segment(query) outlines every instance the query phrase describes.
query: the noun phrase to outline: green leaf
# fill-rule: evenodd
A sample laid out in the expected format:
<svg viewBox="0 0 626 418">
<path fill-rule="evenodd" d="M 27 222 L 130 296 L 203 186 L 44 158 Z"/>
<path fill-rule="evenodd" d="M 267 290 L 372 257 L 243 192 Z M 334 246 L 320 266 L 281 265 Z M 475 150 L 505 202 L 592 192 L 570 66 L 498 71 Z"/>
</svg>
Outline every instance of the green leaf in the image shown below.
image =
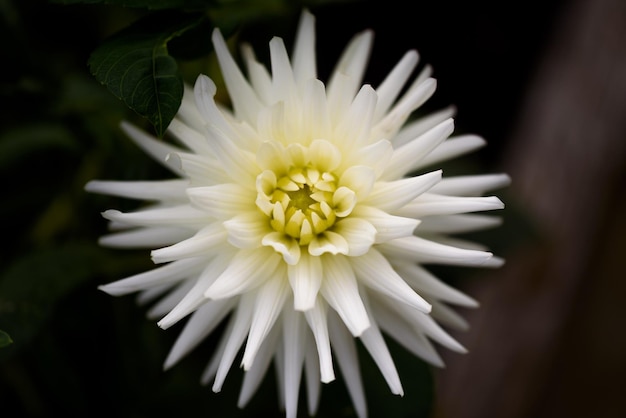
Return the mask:
<svg viewBox="0 0 626 418">
<path fill-rule="evenodd" d="M 51 0 L 52 3 L 63 4 L 67 5 L 74 4 L 101 4 L 128 7 L 131 8 L 143 8 L 151 10 L 177 9 L 184 10 L 200 10 L 205 8 L 212 3 L 215 2 L 211 0 Z"/>
<path fill-rule="evenodd" d="M 118 34 L 107 40 L 92 53 L 88 63 L 91 71 L 98 81 L 103 84 L 129 107 L 152 123 L 158 136 L 162 136 L 178 110 L 183 96 L 184 85 L 175 59 L 169 55 L 167 46 L 168 42 L 203 22 L 207 18 L 202 14 L 190 14 L 166 12 L 149 14 Z"/>
<path fill-rule="evenodd" d="M 7 346 L 14 342 L 13 341 L 9 335 L 5 332 L 1 330 L 0 331 L 0 348 L 6 347 Z"/>
</svg>

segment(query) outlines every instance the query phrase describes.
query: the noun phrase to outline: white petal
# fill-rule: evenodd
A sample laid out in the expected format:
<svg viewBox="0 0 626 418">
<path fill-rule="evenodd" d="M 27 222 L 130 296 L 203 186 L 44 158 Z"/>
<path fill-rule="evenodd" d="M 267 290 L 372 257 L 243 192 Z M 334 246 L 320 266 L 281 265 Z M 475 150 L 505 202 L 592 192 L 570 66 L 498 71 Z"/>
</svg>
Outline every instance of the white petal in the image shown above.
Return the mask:
<svg viewBox="0 0 626 418">
<path fill-rule="evenodd" d="M 189 319 L 170 351 L 166 359 L 164 366 L 165 370 L 169 369 L 190 352 L 212 332 L 215 328 L 231 310 L 234 305 L 234 300 L 224 300 L 222 301 L 209 301 L 196 310 Z"/>
<path fill-rule="evenodd" d="M 297 240 L 280 232 L 270 232 L 263 237 L 262 241 L 262 245 L 271 247 L 278 253 L 282 255 L 285 262 L 289 265 L 294 265 L 298 263 L 302 255 L 302 252 L 299 244 Z"/>
<path fill-rule="evenodd" d="M 154 209 L 150 209 L 127 213 L 123 213 L 117 210 L 108 210 L 102 213 L 103 217 L 111 221 L 119 222 L 126 225 L 143 226 L 177 226 L 206 224 L 211 222 L 209 215 L 188 205 L 160 207 Z"/>
<path fill-rule="evenodd" d="M 244 408 L 250 400 L 262 382 L 265 376 L 274 355 L 278 347 L 278 338 L 282 332 L 282 328 L 281 324 L 275 324 L 270 331 L 263 342 L 256 355 L 254 362 L 250 368 L 245 372 L 237 405 L 240 408 Z"/>
<path fill-rule="evenodd" d="M 474 135 L 464 135 L 456 137 L 451 137 L 440 145 L 429 154 L 421 160 L 420 164 L 414 168 L 419 169 L 425 167 L 444 161 L 452 159 L 459 156 L 473 151 L 485 145 L 486 141 L 481 137 Z"/>
<path fill-rule="evenodd" d="M 386 255 L 393 258 L 408 259 L 416 262 L 468 266 L 484 266 L 493 255 L 489 252 L 461 249 L 436 243 L 419 237 L 414 236 L 401 238 L 381 244 L 377 247 Z"/>
<path fill-rule="evenodd" d="M 181 168 L 190 181 L 188 187 L 197 186 L 205 186 L 223 183 L 230 183 L 232 180 L 231 176 L 224 170 L 220 161 L 215 158 L 209 156 L 190 153 L 171 153 L 167 158 L 169 162 Z"/>
<path fill-rule="evenodd" d="M 256 293 L 254 313 L 242 361 L 242 366 L 245 370 L 249 370 L 253 363 L 257 352 L 264 339 L 267 335 L 281 312 L 287 298 L 289 288 L 286 278 L 282 276 L 278 271 L 273 278 L 267 281 L 257 289 Z"/>
<path fill-rule="evenodd" d="M 254 302 L 252 301 L 253 295 L 247 294 L 241 297 L 235 312 L 225 330 L 219 347 L 215 352 L 212 360 L 202 377 L 202 382 L 207 382 L 214 373 L 215 377 L 212 388 L 213 392 L 219 392 L 221 389 L 230 368 L 244 341 L 247 336 L 252 319 Z"/>
<path fill-rule="evenodd" d="M 413 263 L 406 263 L 393 263 L 394 267 L 398 273 L 402 276 L 413 289 L 420 293 L 428 295 L 438 300 L 466 307 L 478 307 L 478 302 L 460 291 L 448 285 L 440 280 L 427 270 L 420 266 Z"/>
<path fill-rule="evenodd" d="M 412 172 L 422 159 L 443 142 L 454 131 L 454 123 L 452 119 L 447 119 L 411 141 L 400 147 L 394 149 L 393 154 L 383 175 L 383 179 L 395 179 L 400 178 L 408 173 Z"/>
<path fill-rule="evenodd" d="M 388 111 L 407 81 L 412 72 L 415 68 L 419 60 L 419 56 L 415 49 L 407 52 L 386 77 L 384 81 L 380 84 L 376 90 L 379 100 L 373 120 L 380 120 L 383 115 Z"/>
<path fill-rule="evenodd" d="M 504 205 L 500 199 L 494 196 L 484 197 L 464 197 L 440 195 L 428 192 L 421 195 L 414 200 L 395 212 L 397 215 L 418 218 L 435 215 L 447 215 L 503 209 Z"/>
<path fill-rule="evenodd" d="M 271 231 L 266 216 L 258 211 L 248 212 L 236 216 L 222 223 L 228 233 L 228 242 L 238 248 L 256 248 L 260 246 L 264 235 Z"/>
<path fill-rule="evenodd" d="M 348 254 L 350 250 L 347 240 L 340 234 L 327 230 L 318 235 L 309 243 L 308 250 L 309 254 L 315 256 L 319 256 L 327 253 L 335 255 L 338 254 Z"/>
<path fill-rule="evenodd" d="M 376 319 L 381 329 L 409 351 L 416 356 L 437 367 L 444 367 L 443 361 L 433 346 L 424 334 L 416 331 L 404 317 L 389 309 L 383 304 L 374 302 L 376 298 L 372 297 L 371 306 L 372 314 Z"/>
<path fill-rule="evenodd" d="M 321 381 L 325 383 L 331 382 L 336 378 L 334 374 L 328 329 L 327 314 L 327 306 L 320 297 L 311 309 L 304 312 L 307 321 L 315 339 L 319 361 L 319 369 L 321 377 Z"/>
<path fill-rule="evenodd" d="M 227 233 L 219 222 L 215 222 L 210 224 L 206 227 L 199 231 L 192 237 L 167 247 L 151 251 L 151 256 L 154 263 L 161 263 L 186 258 L 202 256 L 209 256 L 214 254 L 214 250 L 223 247 L 227 239 Z"/>
<path fill-rule="evenodd" d="M 448 195 L 471 196 L 480 196 L 485 192 L 500 188 L 509 185 L 511 180 L 507 174 L 487 174 L 483 175 L 474 175 L 449 177 L 445 178 L 439 183 L 431 189 L 431 192 L 438 194 Z"/>
<path fill-rule="evenodd" d="M 345 385 L 352 400 L 356 413 L 359 418 L 367 418 L 367 410 L 366 403 L 357 350 L 354 340 L 340 319 L 334 312 L 329 312 L 328 322 L 329 326 L 329 333 L 334 354 L 343 377 Z"/>
<path fill-rule="evenodd" d="M 375 239 L 375 243 L 382 243 L 394 239 L 407 236 L 411 236 L 416 227 L 420 224 L 420 221 L 415 219 L 391 215 L 386 212 L 370 206 L 358 205 L 353 212 L 354 217 L 366 219 L 368 223 L 374 226 L 376 232 Z"/>
<path fill-rule="evenodd" d="M 99 238 L 98 243 L 103 246 L 115 248 L 151 248 L 169 245 L 188 238 L 192 235 L 194 231 L 186 228 L 164 227 L 150 227 L 146 228 L 142 228 L 105 235 Z"/>
<path fill-rule="evenodd" d="M 441 180 L 442 170 L 438 170 L 415 177 L 406 178 L 389 182 L 379 182 L 375 183 L 373 191 L 364 202 L 367 206 L 373 206 L 386 211 L 394 210 L 402 207 L 420 195 L 426 192 L 435 184 Z"/>
<path fill-rule="evenodd" d="M 351 167 L 355 165 L 361 165 L 371 167 L 374 171 L 376 180 L 378 179 L 387 167 L 390 159 L 393 153 L 393 148 L 390 141 L 383 139 L 353 151 L 349 155 L 345 155 L 344 158 L 345 167 Z"/>
<path fill-rule="evenodd" d="M 305 311 L 314 307 L 323 277 L 323 271 L 321 259 L 319 257 L 311 256 L 306 252 L 303 252 L 298 262 L 294 265 L 288 265 L 288 274 L 289 282 L 293 291 L 294 299 L 294 309 L 298 311 Z"/>
<path fill-rule="evenodd" d="M 429 99 L 436 90 L 436 80 L 429 78 L 419 83 L 415 88 L 410 88 L 407 92 L 394 106 L 389 113 L 372 128 L 374 138 L 390 138 L 395 135 L 408 118 L 411 113 Z"/>
<path fill-rule="evenodd" d="M 309 416 L 316 416 L 319 404 L 321 389 L 320 380 L 321 382 L 320 369 L 320 364 L 316 350 L 311 344 L 308 344 L 306 348 L 305 361 L 304 367 L 305 367 L 306 390 L 307 398 L 307 403 Z"/>
<path fill-rule="evenodd" d="M 239 119 L 245 120 L 253 126 L 256 122 L 257 114 L 262 106 L 254 91 L 245 78 L 231 55 L 225 42 L 218 28 L 213 31 L 212 40 L 224 80 L 232 101 L 235 114 Z"/>
<path fill-rule="evenodd" d="M 196 154 L 206 156 L 213 156 L 214 154 L 205 135 L 202 134 L 205 121 L 201 120 L 202 124 L 196 129 L 181 120 L 180 116 L 176 116 L 170 123 L 167 128 L 167 133 L 191 150 Z"/>
<path fill-rule="evenodd" d="M 85 191 L 134 199 L 149 200 L 184 200 L 186 196 L 185 191 L 189 184 L 188 180 L 141 181 L 102 181 L 94 180 L 86 184 Z"/>
<path fill-rule="evenodd" d="M 349 259 L 359 281 L 372 290 L 386 295 L 398 301 L 406 304 L 422 312 L 427 313 L 431 312 L 431 305 L 418 294 L 405 282 L 401 276 L 397 274 L 387 260 L 376 249 L 371 249 L 368 253 L 360 257 L 354 257 Z"/>
<path fill-rule="evenodd" d="M 368 328 L 370 324 L 366 311 L 360 296 L 356 279 L 352 268 L 347 260 L 342 256 L 324 255 L 323 262 L 325 276 L 321 288 L 321 294 L 329 304 L 339 315 L 350 331 L 354 336 L 358 336 L 362 334 L 364 330 Z"/>
<path fill-rule="evenodd" d="M 316 78 L 316 67 L 317 69 L 315 50 L 315 16 L 305 9 L 301 14 L 295 39 L 293 54 L 293 70 L 297 84 L 301 85 L 308 80 Z"/>
<path fill-rule="evenodd" d="M 176 261 L 149 271 L 135 275 L 104 285 L 97 288 L 111 295 L 116 296 L 123 295 L 164 284 L 171 284 L 179 281 L 201 271 L 200 266 L 207 262 L 202 258 L 195 258 Z"/>
<path fill-rule="evenodd" d="M 280 256 L 272 250 L 265 250 L 259 248 L 250 250 L 240 250 L 235 256 L 226 270 L 220 275 L 209 289 L 205 293 L 206 297 L 212 299 L 218 299 L 231 297 L 235 295 L 244 293 L 260 285 L 266 280 L 272 276 L 280 260 Z"/>
<path fill-rule="evenodd" d="M 296 100 L 297 94 L 293 72 L 289 58 L 283 40 L 278 37 L 273 37 L 269 43 L 270 51 L 270 57 L 272 72 L 272 79 L 273 101 L 283 101 L 289 104 L 294 104 L 294 100 Z"/>
<path fill-rule="evenodd" d="M 373 188 L 376 178 L 376 173 L 372 168 L 362 165 L 350 167 L 343 172 L 337 185 L 341 187 L 346 187 L 354 192 L 359 200 L 365 200 Z"/>
<path fill-rule="evenodd" d="M 458 330 L 463 331 L 467 331 L 469 328 L 469 323 L 460 315 L 448 306 L 442 303 L 433 300 L 433 309 L 431 315 L 436 321 L 445 326 Z"/>
<path fill-rule="evenodd" d="M 152 136 L 128 122 L 124 121 L 120 125 L 123 131 L 140 147 L 149 155 L 158 162 L 179 176 L 184 177 L 184 172 L 174 165 L 167 162 L 166 155 L 184 151 L 179 148 L 174 147 L 156 139 Z"/>
<path fill-rule="evenodd" d="M 502 224 L 502 218 L 488 215 L 470 214 L 459 214 L 455 215 L 430 216 L 423 219 L 419 226 L 419 231 L 428 233 L 433 232 L 449 234 L 465 233 L 494 227 Z"/>
<path fill-rule="evenodd" d="M 302 112 L 303 133 L 308 133 L 311 138 L 303 138 L 302 143 L 307 144 L 307 139 L 311 140 L 327 138 L 331 138 L 331 123 L 326 96 L 325 86 L 320 80 L 312 79 L 305 84 L 302 103 L 303 108 Z"/>
<path fill-rule="evenodd" d="M 366 30 L 354 36 L 345 49 L 340 58 L 327 84 L 328 101 L 330 105 L 331 115 L 342 116 L 345 110 L 344 106 L 349 104 L 352 100 L 360 86 L 371 49 L 373 34 L 372 30 Z M 344 102 L 347 98 L 348 102 Z"/>
<path fill-rule="evenodd" d="M 167 289 L 168 293 L 155 304 L 150 307 L 146 314 L 148 319 L 157 319 L 162 317 L 172 310 L 176 305 L 191 289 L 197 280 L 197 275 L 193 278 L 189 278 L 180 282 L 173 288 Z"/>
<path fill-rule="evenodd" d="M 333 230 L 344 238 L 348 245 L 349 250 L 347 254 L 352 257 L 361 256 L 367 252 L 375 242 L 377 232 L 375 227 L 366 220 L 354 217 L 350 217 L 338 221 L 334 226 Z"/>
<path fill-rule="evenodd" d="M 192 204 L 208 214 L 216 218 L 225 220 L 230 218 L 235 214 L 247 212 L 254 207 L 254 203 L 256 199 L 256 193 L 252 190 L 236 184 L 219 184 L 212 186 L 198 187 L 188 188 L 187 193 Z"/>
<path fill-rule="evenodd" d="M 225 269 L 229 262 L 229 258 L 225 257 L 215 257 L 202 272 L 199 276 L 194 285 L 179 301 L 170 311 L 170 312 L 156 324 L 163 329 L 167 329 L 189 314 L 194 311 L 200 306 L 208 301 L 204 295 L 206 290 Z"/>
<path fill-rule="evenodd" d="M 250 44 L 243 43 L 240 48 L 242 57 L 246 65 L 250 82 L 254 90 L 257 94 L 262 102 L 267 103 L 273 102 L 272 97 L 272 83 L 271 76 L 265 66 L 258 62 Z"/>
<path fill-rule="evenodd" d="M 232 179 L 236 181 L 240 184 L 247 184 L 258 175 L 259 170 L 255 163 L 255 158 L 250 146 L 239 148 L 233 140 L 234 138 L 219 130 L 215 127 L 208 124 L 205 128 L 217 159 L 223 170 L 230 175 Z"/>
<path fill-rule="evenodd" d="M 369 85 L 363 85 L 350 105 L 342 119 L 336 127 L 333 135 L 335 139 L 334 143 L 340 147 L 345 154 L 354 149 L 361 148 L 369 143 L 371 131 L 371 123 L 375 109 L 376 109 L 377 97 L 375 90 Z"/>
<path fill-rule="evenodd" d="M 397 148 L 411 141 L 445 120 L 454 116 L 456 110 L 454 106 L 450 106 L 446 108 L 409 122 L 405 124 L 397 134 L 391 140 L 395 148 Z"/>
<path fill-rule="evenodd" d="M 386 381 L 392 393 L 403 397 L 404 393 L 398 373 L 383 337 L 374 319 L 370 315 L 370 322 L 371 326 L 359 337 L 375 362 Z"/>
<path fill-rule="evenodd" d="M 284 361 L 285 404 L 286 418 L 295 418 L 297 414 L 300 383 L 305 351 L 307 334 L 304 321 L 301 314 L 292 311 L 291 314 L 285 314 L 283 322 L 283 339 Z"/>
</svg>

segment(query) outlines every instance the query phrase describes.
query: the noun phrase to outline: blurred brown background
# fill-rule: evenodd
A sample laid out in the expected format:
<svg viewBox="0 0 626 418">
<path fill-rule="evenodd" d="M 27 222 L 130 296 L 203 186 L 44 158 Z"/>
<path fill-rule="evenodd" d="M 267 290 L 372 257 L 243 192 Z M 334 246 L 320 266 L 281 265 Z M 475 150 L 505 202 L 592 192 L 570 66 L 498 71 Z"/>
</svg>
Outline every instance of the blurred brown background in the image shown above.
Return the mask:
<svg viewBox="0 0 626 418">
<path fill-rule="evenodd" d="M 508 192 L 524 208 L 539 232 L 539 240 L 531 241 L 506 254 L 507 266 L 467 285 L 464 289 L 482 303 L 480 309 L 467 313 L 472 330 L 457 336 L 470 352 L 464 356 L 446 354 L 447 369 L 437 372 L 437 391 L 436 418 L 525 417 L 626 417 L 626 275 L 624 271 L 626 248 L 626 3 L 622 0 L 570 0 L 561 6 L 526 92 L 502 155 L 500 168 L 514 178 Z"/>
</svg>

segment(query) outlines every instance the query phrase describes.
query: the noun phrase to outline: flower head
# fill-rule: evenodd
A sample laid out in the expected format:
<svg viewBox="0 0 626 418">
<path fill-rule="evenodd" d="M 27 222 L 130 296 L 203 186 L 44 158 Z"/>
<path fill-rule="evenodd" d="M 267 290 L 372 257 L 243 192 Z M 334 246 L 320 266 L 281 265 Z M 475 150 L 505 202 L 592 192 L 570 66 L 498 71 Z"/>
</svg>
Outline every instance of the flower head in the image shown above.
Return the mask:
<svg viewBox="0 0 626 418">
<path fill-rule="evenodd" d="M 193 89 L 186 92 L 180 109 L 168 132 L 180 144 L 173 146 L 123 122 L 122 128 L 136 143 L 179 177 L 175 180 L 126 182 L 92 181 L 86 186 L 89 191 L 152 201 L 151 205 L 130 214 L 108 209 L 104 215 L 116 230 L 100 240 L 111 247 L 153 247 L 152 259 L 163 266 L 101 287 L 113 296 L 139 292 L 142 301 L 158 300 L 149 312 L 163 329 L 187 317 L 185 326 L 164 364 L 167 368 L 176 363 L 225 320 L 227 328 L 202 378 L 219 391 L 235 359 L 242 350 L 241 364 L 246 372 L 240 396 L 240 407 L 252 397 L 272 360 L 276 362 L 282 402 L 288 417 L 296 416 L 301 373 L 306 370 L 309 412 L 316 413 L 320 383 L 334 380 L 336 364 L 341 371 L 359 417 L 367 413 L 353 337 L 359 337 L 379 368 L 393 393 L 403 395 L 401 382 L 382 335 L 386 333 L 416 355 L 435 365 L 443 364 L 431 340 L 461 353 L 465 350 L 436 323 L 464 328 L 466 322 L 446 305 L 477 306 L 474 300 L 440 281 L 422 266 L 428 263 L 496 267 L 503 262 L 477 245 L 449 237 L 453 234 L 496 225 L 499 218 L 469 213 L 503 208 L 499 198 L 482 196 L 486 191 L 507 184 L 508 176 L 501 174 L 442 178 L 442 171 L 426 168 L 484 145 L 483 139 L 471 135 L 450 137 L 454 129 L 451 108 L 411 122 L 408 117 L 434 93 L 435 85 L 428 66 L 406 87 L 418 63 L 418 53 L 409 50 L 377 88 L 361 84 L 372 42 L 372 33 L 366 30 L 351 39 L 326 86 L 316 75 L 314 17 L 306 10 L 302 15 L 291 59 L 279 37 L 270 41 L 271 73 L 257 60 L 248 45 L 241 48 L 248 76 L 239 69 L 218 29 L 213 34 L 213 42 L 232 105 L 230 109 L 215 101 L 216 85 L 207 76 L 199 76 Z"/>
</svg>

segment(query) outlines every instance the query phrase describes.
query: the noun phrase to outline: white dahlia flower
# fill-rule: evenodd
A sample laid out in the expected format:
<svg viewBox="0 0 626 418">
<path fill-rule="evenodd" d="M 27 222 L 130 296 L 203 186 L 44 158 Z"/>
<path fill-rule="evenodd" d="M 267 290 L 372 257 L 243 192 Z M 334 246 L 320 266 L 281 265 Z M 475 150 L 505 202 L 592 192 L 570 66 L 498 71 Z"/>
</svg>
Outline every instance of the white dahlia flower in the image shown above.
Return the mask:
<svg viewBox="0 0 626 418">
<path fill-rule="evenodd" d="M 377 88 L 361 84 L 373 38 L 371 30 L 356 35 L 347 46 L 326 86 L 316 75 L 314 16 L 305 11 L 302 15 L 291 60 L 280 37 L 270 40 L 271 74 L 256 58 L 247 44 L 241 49 L 248 77 L 239 69 L 219 30 L 214 31 L 212 39 L 233 109 L 215 103 L 216 84 L 204 75 L 199 76 L 192 91 L 188 91 L 168 132 L 180 145 L 170 145 L 124 122 L 122 128 L 138 145 L 179 177 L 163 181 L 92 181 L 86 187 L 88 191 L 153 202 L 136 212 L 104 211 L 114 231 L 100 240 L 105 245 L 122 248 L 152 247 L 152 260 L 163 266 L 100 287 L 112 296 L 140 292 L 140 302 L 159 299 L 148 313 L 165 329 L 189 316 L 165 363 L 166 369 L 175 364 L 225 320 L 227 326 L 202 378 L 219 392 L 234 361 L 238 358 L 245 372 L 239 402 L 241 408 L 252 397 L 273 359 L 277 371 L 281 406 L 289 417 L 296 417 L 301 375 L 305 369 L 309 413 L 316 413 L 321 382 L 332 382 L 338 365 L 359 417 L 368 415 L 354 337 L 359 337 L 395 395 L 404 392 L 383 336 L 383 332 L 429 364 L 443 365 L 431 340 L 459 353 L 466 350 L 436 323 L 463 328 L 467 323 L 446 304 L 475 307 L 477 302 L 440 281 L 423 267 L 428 264 L 498 267 L 503 262 L 478 245 L 447 236 L 497 225 L 499 218 L 469 213 L 503 208 L 499 198 L 482 196 L 486 191 L 506 185 L 509 179 L 503 174 L 442 178 L 442 171 L 425 168 L 483 146 L 485 140 L 473 135 L 449 137 L 454 132 L 451 108 L 408 123 L 409 116 L 433 94 L 436 84 L 427 67 L 404 89 L 418 62 L 418 53 L 409 50 Z"/>
</svg>

